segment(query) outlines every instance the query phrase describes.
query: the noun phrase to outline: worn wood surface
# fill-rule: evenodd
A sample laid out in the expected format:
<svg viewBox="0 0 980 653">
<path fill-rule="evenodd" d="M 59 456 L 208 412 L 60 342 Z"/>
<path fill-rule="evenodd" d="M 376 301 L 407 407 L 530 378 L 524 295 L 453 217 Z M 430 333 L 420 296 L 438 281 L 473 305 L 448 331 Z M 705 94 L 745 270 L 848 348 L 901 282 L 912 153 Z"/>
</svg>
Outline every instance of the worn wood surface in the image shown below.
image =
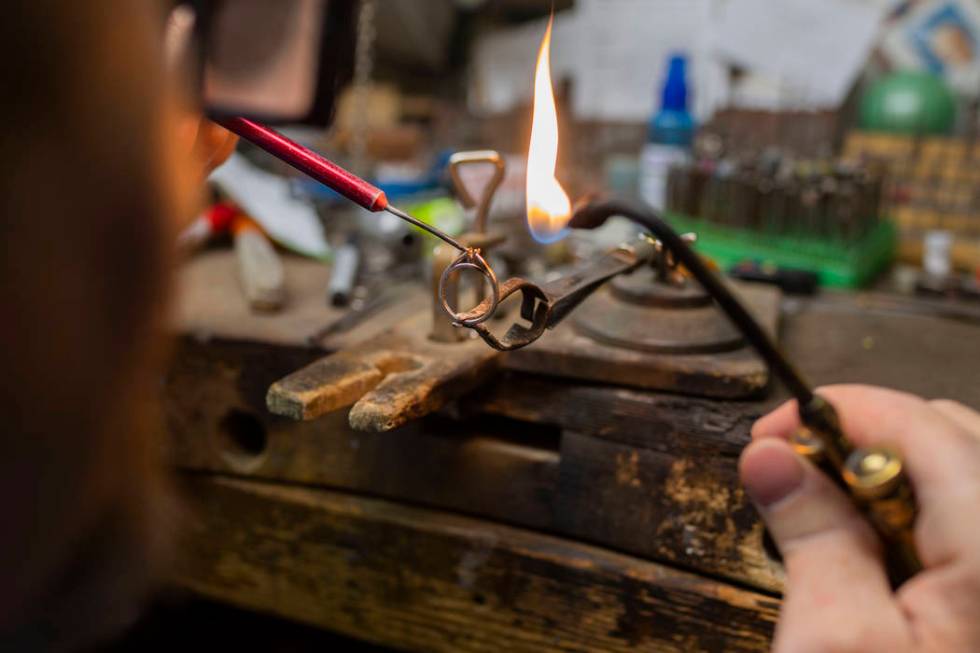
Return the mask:
<svg viewBox="0 0 980 653">
<path fill-rule="evenodd" d="M 462 407 L 463 413 L 494 414 L 562 428 L 558 486 L 554 503 L 554 531 L 767 590 L 781 591 L 784 571 L 763 543 L 764 528 L 740 485 L 736 459 L 748 441 L 751 425 L 764 409 L 758 402 L 724 402 L 633 390 L 560 383 L 548 378 L 509 374 L 468 399 Z"/>
<path fill-rule="evenodd" d="M 706 456 L 737 457 L 748 441 L 751 425 L 771 403 L 759 401 L 725 401 L 601 385 L 589 385 L 542 376 L 510 372 L 499 376 L 458 402 L 456 414 L 471 418 L 489 414 L 535 424 L 546 424 L 587 434 L 599 438 L 679 456 L 700 457 Z"/>
<path fill-rule="evenodd" d="M 724 402 L 508 373 L 468 396 L 454 411 L 464 422 L 419 423 L 380 438 L 353 435 L 339 414 L 302 426 L 269 417 L 262 407 L 262 386 L 275 380 L 272 368 L 282 372 L 300 359 L 257 345 L 243 355 L 238 344 L 197 346 L 197 354 L 178 357 L 190 366 L 169 384 L 178 464 L 187 468 L 244 474 L 274 480 L 336 487 L 449 509 L 571 536 L 767 590 L 779 590 L 782 571 L 764 551 L 760 526 L 740 489 L 735 466 L 753 420 L 780 400 L 778 392 L 762 402 Z M 884 383 L 929 396 L 945 396 L 979 406 L 978 386 L 972 382 L 976 326 L 933 317 L 867 308 L 831 296 L 788 315 L 786 341 L 789 350 L 817 383 L 841 379 Z M 251 413 L 268 431 L 268 444 L 260 456 L 236 456 L 221 426 L 227 412 L 238 409 Z M 935 360 L 948 360 L 941 375 L 922 374 Z M 535 424 L 556 427 L 566 434 L 548 436 Z M 486 423 L 486 414 L 515 421 Z M 254 364 L 261 351 L 273 365 Z M 195 355 L 211 362 L 194 364 Z M 629 469 L 644 477 L 632 479 Z"/>
<path fill-rule="evenodd" d="M 241 475 L 262 479 L 338 488 L 495 518 L 501 521 L 527 525 L 547 524 L 550 520 L 557 473 L 557 434 L 554 429 L 526 426 L 523 438 L 506 438 L 490 428 L 460 429 L 458 424 L 440 418 L 412 423 L 393 433 L 365 433 L 351 430 L 345 411 L 338 411 L 312 422 L 299 422 L 270 414 L 265 408 L 265 389 L 291 366 L 300 367 L 318 352 L 221 341 L 204 344 L 184 338 L 165 381 L 164 403 L 172 461 L 182 469 Z"/>
<path fill-rule="evenodd" d="M 793 301 L 787 305 L 783 342 L 785 349 L 797 362 L 800 369 L 816 384 L 858 382 L 886 386 L 931 398 L 947 397 L 980 409 L 980 383 L 976 382 L 977 363 L 980 359 L 980 319 L 965 310 L 961 312 L 953 305 L 871 294 L 854 296 L 841 293 L 827 293 L 807 302 Z"/>
<path fill-rule="evenodd" d="M 178 277 L 178 289 L 174 325 L 179 333 L 205 340 L 212 337 L 243 340 L 286 346 L 306 347 L 308 338 L 347 314 L 347 310 L 331 306 L 326 297 L 331 268 L 322 263 L 283 253 L 286 301 L 281 312 L 274 314 L 257 314 L 250 310 L 239 281 L 234 251 L 230 249 L 213 249 L 197 253 L 182 265 Z M 418 304 L 426 300 L 427 292 L 423 287 L 404 286 L 404 296 L 394 300 L 370 318 L 358 323 L 356 329 L 337 334 L 323 344 L 334 350 L 354 345 L 380 333 L 407 316 L 417 312 Z"/>
<path fill-rule="evenodd" d="M 185 469 L 330 488 L 397 501 L 397 505 L 311 490 L 291 490 L 271 485 L 198 479 L 191 495 L 203 508 L 187 583 L 216 597 L 410 649 L 500 650 L 493 638 L 503 637 L 517 649 L 618 650 L 632 641 L 659 650 L 739 650 L 716 638 L 733 636 L 723 625 L 700 623 L 700 639 L 671 640 L 657 618 L 664 600 L 682 607 L 683 620 L 667 622 L 684 634 L 696 607 L 673 589 L 677 578 L 689 576 L 657 565 L 693 571 L 715 599 L 741 610 L 746 596 L 759 596 L 720 581 L 773 593 L 781 588 L 781 569 L 764 550 L 761 527 L 738 484 L 736 462 L 754 420 L 785 397 L 778 385 L 763 400 L 721 401 L 572 381 L 519 372 L 502 373 L 436 417 L 418 421 L 386 434 L 353 433 L 342 410 L 305 424 L 278 418 L 265 411 L 265 391 L 271 383 L 323 355 L 321 351 L 295 347 L 309 336 L 313 321 L 262 325 L 236 309 L 211 315 L 203 303 L 185 332 L 217 336 L 211 340 L 184 339 L 167 382 L 167 409 L 176 464 Z M 933 397 L 944 396 L 980 407 L 980 387 L 973 380 L 980 347 L 977 325 L 938 317 L 914 304 L 829 294 L 813 300 L 790 300 L 782 331 L 785 350 L 815 384 L 845 381 L 877 383 Z M 399 583 L 423 566 L 428 576 L 450 577 L 464 546 L 454 553 L 435 544 L 429 523 L 402 524 L 432 513 L 405 504 L 450 511 L 559 535 L 562 551 L 595 550 L 577 542 L 600 544 L 611 559 L 636 561 L 608 549 L 640 556 L 651 571 L 638 586 L 631 566 L 607 563 L 582 571 L 577 554 L 536 563 L 531 604 L 547 606 L 536 621 L 497 622 L 515 595 L 502 593 L 499 606 L 484 592 L 454 595 L 447 605 L 425 601 L 392 607 L 383 595 L 400 595 Z M 525 579 L 523 550 L 513 537 L 542 537 L 481 521 L 463 520 L 499 534 L 495 576 Z M 764 649 L 775 605 L 761 598 L 766 617 L 742 622 L 736 639 Z M 351 534 L 348 549 L 320 545 L 308 532 L 283 531 L 282 521 L 320 523 L 321 518 L 331 525 L 315 532 L 329 542 L 338 533 Z M 631 628 L 607 627 L 602 605 L 638 616 Z M 335 575 L 356 586 L 320 596 L 320 580 Z M 441 570 L 426 551 L 403 554 L 408 541 L 443 552 Z M 350 566 L 377 546 L 385 563 L 366 567 Z M 378 520 L 367 504 L 386 506 L 378 529 L 351 525 Z M 543 626 L 565 632 L 556 643 L 545 639 Z M 603 597 L 568 603 L 552 597 L 567 595 Z M 385 540 L 406 527 L 409 533 L 401 544 Z M 397 550 L 409 567 L 387 561 Z M 488 619 L 477 619 L 486 605 L 497 608 Z M 646 633 L 647 639 L 621 637 L 622 632 Z M 315 565 L 310 561 L 340 559 L 348 561 Z M 361 581 L 376 589 L 362 594 Z M 399 319 L 389 315 L 370 324 Z"/>
<path fill-rule="evenodd" d="M 419 313 L 362 343 L 339 351 L 313 363 L 274 383 L 269 389 L 267 403 L 273 413 L 301 420 L 311 420 L 333 411 L 350 406 L 349 421 L 353 429 L 371 432 L 389 431 L 410 421 L 439 410 L 449 402 L 476 388 L 498 369 L 501 354 L 474 338 L 452 343 L 437 342 L 429 338 L 433 319 L 429 313 Z"/>
<path fill-rule="evenodd" d="M 283 616 L 383 644 L 416 650 L 454 651 L 766 651 L 778 606 L 772 598 L 649 562 L 561 539 L 472 519 L 323 491 L 273 486 L 253 482 L 199 477 L 189 480 L 188 488 L 195 514 L 186 542 L 186 563 L 180 583 L 211 598 Z"/>
<path fill-rule="evenodd" d="M 640 447 L 614 443 L 567 431 L 562 439 L 559 487 L 555 503 L 555 531 L 578 539 L 633 553 L 716 577 L 721 577 L 775 592 L 782 590 L 783 568 L 766 550 L 763 540 L 764 527 L 738 481 L 735 459 L 722 456 L 695 457 L 672 455 Z"/>
<path fill-rule="evenodd" d="M 357 433 L 348 427 L 342 410 L 312 422 L 297 423 L 267 415 L 258 399 L 237 392 L 247 379 L 269 375 L 259 346 L 232 343 L 201 345 L 186 340 L 167 382 L 167 413 L 170 417 L 175 461 L 184 469 L 240 474 L 264 479 L 346 489 L 451 510 L 574 537 L 772 591 L 781 589 L 781 570 L 763 550 L 760 523 L 738 485 L 736 461 L 758 409 L 755 404 L 701 400 L 640 391 L 557 383 L 548 379 L 511 374 L 485 388 L 458 408 L 462 420 L 430 419 L 385 434 Z M 228 415 L 249 415 L 266 433 L 261 451 L 246 452 L 229 432 Z"/>
</svg>

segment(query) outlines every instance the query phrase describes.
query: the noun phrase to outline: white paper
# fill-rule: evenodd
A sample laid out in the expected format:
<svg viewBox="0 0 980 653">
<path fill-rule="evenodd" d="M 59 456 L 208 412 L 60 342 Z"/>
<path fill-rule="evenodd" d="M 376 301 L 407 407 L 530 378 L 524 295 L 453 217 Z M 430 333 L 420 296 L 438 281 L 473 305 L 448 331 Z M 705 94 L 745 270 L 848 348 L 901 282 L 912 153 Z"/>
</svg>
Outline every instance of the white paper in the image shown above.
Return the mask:
<svg viewBox="0 0 980 653">
<path fill-rule="evenodd" d="M 492 33 L 478 40 L 475 46 L 471 72 L 470 109 L 477 113 L 501 113 L 531 102 L 534 71 L 539 47 L 546 30 L 548 19 L 542 19 L 513 28 Z M 578 35 L 579 24 L 576 11 L 567 11 L 556 15 L 553 28 L 551 58 L 553 83 L 558 84 L 563 80 L 574 78 L 583 53 Z"/>
<path fill-rule="evenodd" d="M 290 249 L 313 258 L 324 259 L 330 255 L 330 248 L 325 237 L 321 222 L 313 206 L 304 199 L 292 196 L 288 179 L 265 171 L 252 164 L 241 154 L 235 153 L 228 161 L 213 172 L 210 179 L 264 229 L 273 240 Z"/>
<path fill-rule="evenodd" d="M 683 52 L 689 59 L 688 81 L 693 112 L 700 118 L 706 118 L 727 99 L 727 71 L 711 57 L 710 39 L 712 18 L 720 0 L 578 0 L 576 8 L 556 15 L 552 43 L 552 76 L 556 86 L 566 79 L 572 81 L 572 108 L 577 118 L 610 121 L 645 122 L 659 106 L 661 91 L 669 55 Z M 533 87 L 533 74 L 538 48 L 548 22 L 544 19 L 488 35 L 478 42 L 474 51 L 470 91 L 470 109 L 477 113 L 500 113 L 529 103 Z"/>
<path fill-rule="evenodd" d="M 836 108 L 842 103 L 866 62 L 873 47 L 887 7 L 884 3 L 858 0 L 729 0 L 723 5 L 715 30 L 715 52 L 725 60 L 773 78 L 793 105 L 803 104 L 813 108 Z"/>
<path fill-rule="evenodd" d="M 685 54 L 688 59 L 688 87 L 692 112 L 700 119 L 708 118 L 727 98 L 727 73 L 711 56 L 710 42 L 713 36 L 713 20 L 719 4 L 716 0 L 582 0 L 579 12 L 583 45 L 587 53 L 575 85 L 574 106 L 577 115 L 587 118 L 629 122 L 646 121 L 658 108 L 668 60 L 672 54 Z"/>
</svg>

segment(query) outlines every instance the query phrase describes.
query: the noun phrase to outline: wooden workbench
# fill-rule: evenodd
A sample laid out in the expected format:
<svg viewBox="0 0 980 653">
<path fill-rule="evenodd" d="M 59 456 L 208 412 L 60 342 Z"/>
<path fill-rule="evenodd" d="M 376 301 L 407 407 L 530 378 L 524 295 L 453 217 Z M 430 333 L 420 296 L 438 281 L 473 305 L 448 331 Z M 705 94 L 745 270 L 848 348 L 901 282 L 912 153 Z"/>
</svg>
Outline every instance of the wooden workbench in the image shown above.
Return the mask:
<svg viewBox="0 0 980 653">
<path fill-rule="evenodd" d="M 504 372 L 445 411 L 387 434 L 356 433 L 347 426 L 345 410 L 313 422 L 293 422 L 268 414 L 264 398 L 268 385 L 325 353 L 305 338 L 338 316 L 322 302 L 329 272 L 315 263 L 288 260 L 291 305 L 282 316 L 249 316 L 235 282 L 233 262 L 228 252 L 207 252 L 185 267 L 177 323 L 181 336 L 166 386 L 166 409 L 173 453 L 192 510 L 178 583 L 208 597 L 401 649 L 461 651 L 542 650 L 766 650 L 778 610 L 783 571 L 764 542 L 764 531 L 737 480 L 736 462 L 753 420 L 782 399 L 779 390 L 754 401 L 719 401 Z M 790 355 L 815 383 L 859 380 L 980 405 L 980 387 L 971 381 L 980 350 L 980 330 L 968 321 L 938 318 L 923 306 L 873 297 L 836 297 L 787 302 L 782 341 Z M 402 308 L 395 304 L 365 326 L 397 319 Z M 373 334 L 340 335 L 331 347 Z"/>
</svg>

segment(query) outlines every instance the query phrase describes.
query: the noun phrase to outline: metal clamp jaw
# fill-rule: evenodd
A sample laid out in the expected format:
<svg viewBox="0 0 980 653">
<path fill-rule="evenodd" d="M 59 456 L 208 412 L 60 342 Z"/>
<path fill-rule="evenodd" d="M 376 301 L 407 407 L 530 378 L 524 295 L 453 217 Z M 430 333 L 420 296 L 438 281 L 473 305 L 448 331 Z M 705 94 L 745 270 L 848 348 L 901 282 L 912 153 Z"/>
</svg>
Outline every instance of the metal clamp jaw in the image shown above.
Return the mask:
<svg viewBox="0 0 980 653">
<path fill-rule="evenodd" d="M 633 245 L 624 245 L 607 252 L 596 259 L 581 264 L 554 281 L 539 285 L 522 278 L 512 278 L 498 285 L 492 271 L 487 267 L 482 271 L 491 282 L 493 292 L 470 311 L 455 312 L 444 307 L 455 325 L 471 328 L 490 346 L 500 351 L 509 351 L 527 346 L 542 336 L 546 330 L 554 327 L 584 300 L 607 281 L 618 275 L 628 273 L 654 260 L 657 246 L 646 240 L 639 240 Z M 486 324 L 501 302 L 519 291 L 522 296 L 520 315 L 529 325 L 513 324 L 502 337 L 497 337 Z M 459 265 L 478 269 L 480 264 L 461 258 Z"/>
</svg>

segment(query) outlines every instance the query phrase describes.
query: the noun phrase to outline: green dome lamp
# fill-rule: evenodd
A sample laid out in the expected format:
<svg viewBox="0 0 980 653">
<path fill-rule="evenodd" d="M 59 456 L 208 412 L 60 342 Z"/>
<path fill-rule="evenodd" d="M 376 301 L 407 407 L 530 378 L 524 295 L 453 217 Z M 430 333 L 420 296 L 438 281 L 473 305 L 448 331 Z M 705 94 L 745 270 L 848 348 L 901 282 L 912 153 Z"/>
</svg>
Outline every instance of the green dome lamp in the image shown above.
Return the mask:
<svg viewBox="0 0 980 653">
<path fill-rule="evenodd" d="M 886 75 L 872 84 L 861 99 L 859 114 L 860 127 L 864 130 L 912 135 L 942 135 L 951 133 L 954 127 L 956 107 L 954 95 L 939 76 L 928 72 L 904 71 Z"/>
</svg>

